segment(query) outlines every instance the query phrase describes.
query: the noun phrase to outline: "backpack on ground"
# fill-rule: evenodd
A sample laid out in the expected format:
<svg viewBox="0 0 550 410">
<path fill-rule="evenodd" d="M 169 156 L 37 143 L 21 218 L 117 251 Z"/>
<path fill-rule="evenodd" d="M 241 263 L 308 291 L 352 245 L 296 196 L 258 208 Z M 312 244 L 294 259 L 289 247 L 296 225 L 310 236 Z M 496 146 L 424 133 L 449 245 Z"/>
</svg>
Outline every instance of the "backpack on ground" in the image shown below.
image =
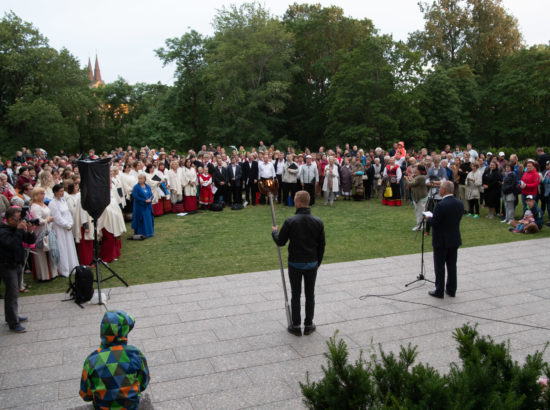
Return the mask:
<svg viewBox="0 0 550 410">
<path fill-rule="evenodd" d="M 211 204 L 210 205 L 210 210 L 215 212 L 219 212 L 223 210 L 223 203 L 213 203 Z"/>
<path fill-rule="evenodd" d="M 93 284 L 94 280 L 93 272 L 89 266 L 78 265 L 74 268 L 69 275 L 69 287 L 65 293 L 69 293 L 70 299 L 67 300 L 74 300 L 76 304 L 83 308 L 82 304 L 91 300 L 93 296 L 94 292 Z"/>
</svg>

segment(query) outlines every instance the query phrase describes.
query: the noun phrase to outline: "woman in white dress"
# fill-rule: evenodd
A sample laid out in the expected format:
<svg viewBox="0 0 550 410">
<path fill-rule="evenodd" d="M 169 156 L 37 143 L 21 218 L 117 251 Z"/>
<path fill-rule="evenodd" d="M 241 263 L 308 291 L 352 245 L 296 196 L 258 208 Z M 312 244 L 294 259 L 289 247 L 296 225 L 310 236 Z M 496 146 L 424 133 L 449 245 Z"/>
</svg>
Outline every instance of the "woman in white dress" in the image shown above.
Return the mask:
<svg viewBox="0 0 550 410">
<path fill-rule="evenodd" d="M 175 160 L 171 162 L 171 167 L 167 174 L 167 178 L 168 186 L 170 193 L 170 198 L 172 205 L 176 205 L 176 203 L 183 201 L 183 196 L 182 192 L 183 188 L 183 170 L 179 166 L 179 162 Z"/>
<path fill-rule="evenodd" d="M 61 276 L 68 277 L 73 268 L 79 264 L 72 231 L 73 219 L 66 202 L 64 198 L 64 190 L 62 185 L 58 184 L 53 187 L 54 198 L 48 205 L 50 209 L 51 213 L 54 218 L 53 223 L 53 229 L 56 234 L 59 250 L 58 272 Z"/>
<path fill-rule="evenodd" d="M 335 163 L 335 159 L 334 156 L 330 156 L 328 162 L 329 163 L 325 166 L 324 175 L 324 181 L 323 185 L 324 197 L 324 203 L 325 207 L 330 201 L 330 206 L 332 206 L 335 199 L 336 194 L 339 190 L 339 175 L 338 168 Z"/>
<path fill-rule="evenodd" d="M 126 232 L 126 228 L 122 212 L 117 202 L 117 192 L 112 188 L 111 191 L 111 199 L 110 203 L 105 209 L 98 221 L 97 229 L 99 234 L 102 236 L 102 243 L 100 251 L 100 258 L 105 262 L 109 263 L 118 259 L 121 254 L 121 236 Z"/>
<path fill-rule="evenodd" d="M 54 218 L 51 214 L 49 207 L 44 203 L 45 195 L 45 190 L 40 187 L 35 187 L 32 192 L 31 197 L 31 210 L 30 210 L 32 217 L 39 220 L 39 224 L 36 228 L 35 233 L 37 237 L 43 232 L 51 228 L 52 222 Z M 57 267 L 51 256 L 50 252 L 45 250 L 41 247 L 36 246 L 33 253 L 33 277 L 38 280 L 50 280 L 58 276 Z"/>
</svg>

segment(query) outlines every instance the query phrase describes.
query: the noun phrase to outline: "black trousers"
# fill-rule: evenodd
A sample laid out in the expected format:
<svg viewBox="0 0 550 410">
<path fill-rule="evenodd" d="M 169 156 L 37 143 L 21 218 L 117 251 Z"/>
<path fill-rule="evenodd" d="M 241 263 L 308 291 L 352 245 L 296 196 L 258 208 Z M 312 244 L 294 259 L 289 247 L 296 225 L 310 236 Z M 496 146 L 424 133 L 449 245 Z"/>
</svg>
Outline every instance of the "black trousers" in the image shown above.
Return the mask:
<svg viewBox="0 0 550 410">
<path fill-rule="evenodd" d="M 287 204 L 288 206 L 288 201 L 289 195 L 293 200 L 295 194 L 297 190 L 297 184 L 295 183 L 283 183 L 282 186 L 282 204 L 286 206 Z"/>
<path fill-rule="evenodd" d="M 469 204 L 470 212 L 474 215 L 479 215 L 480 211 L 479 210 L 479 200 L 476 198 L 469 200 Z"/>
<path fill-rule="evenodd" d="M 305 315 L 304 326 L 310 326 L 313 322 L 315 303 L 315 292 L 314 292 L 317 273 L 317 268 L 309 270 L 300 270 L 289 266 L 289 279 L 291 287 L 291 306 L 292 322 L 294 326 L 300 326 L 301 322 L 301 317 L 300 313 L 301 309 L 300 301 L 301 295 L 301 290 L 302 276 L 304 280 L 305 306 Z"/>
<path fill-rule="evenodd" d="M 5 284 L 5 293 L 4 302 L 5 320 L 8 324 L 10 328 L 14 328 L 19 323 L 18 308 L 19 282 L 19 275 L 22 271 L 22 266 L 15 266 L 0 264 L 0 275 Z"/>
<path fill-rule="evenodd" d="M 364 194 L 364 196 L 366 200 L 370 200 L 371 199 L 372 191 L 372 181 L 369 179 L 365 180 L 363 180 Z"/>
<path fill-rule="evenodd" d="M 229 193 L 228 195 L 228 199 L 229 205 L 238 203 L 238 204 L 242 203 L 242 196 L 241 185 L 238 183 L 232 183 L 231 187 L 228 187 L 228 192 L 230 189 L 231 195 L 231 199 Z"/>
<path fill-rule="evenodd" d="M 457 285 L 457 252 L 458 248 L 446 248 L 434 247 L 433 250 L 435 278 L 436 276 L 435 285 L 436 294 L 443 295 L 445 289 L 452 294 L 456 293 Z M 447 269 L 447 282 L 445 287 L 445 265 Z"/>
<path fill-rule="evenodd" d="M 283 186 L 282 179 L 282 175 L 276 175 L 276 177 L 278 181 L 278 185 L 277 202 L 280 204 L 282 201 L 282 192 Z"/>
<path fill-rule="evenodd" d="M 311 206 L 315 204 L 315 183 L 304 183 L 304 190 L 307 191 L 310 195 L 310 201 L 309 205 Z"/>
</svg>

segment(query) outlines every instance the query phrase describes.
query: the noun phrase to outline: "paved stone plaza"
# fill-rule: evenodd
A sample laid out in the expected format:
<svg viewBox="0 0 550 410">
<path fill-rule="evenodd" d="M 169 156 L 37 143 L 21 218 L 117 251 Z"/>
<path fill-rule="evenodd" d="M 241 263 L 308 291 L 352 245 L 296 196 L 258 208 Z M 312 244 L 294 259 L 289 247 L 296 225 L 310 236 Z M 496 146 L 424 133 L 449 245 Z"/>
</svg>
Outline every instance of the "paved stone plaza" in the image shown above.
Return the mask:
<svg viewBox="0 0 550 410">
<path fill-rule="evenodd" d="M 323 265 L 319 271 L 316 290 L 316 315 L 317 333 L 299 338 L 287 333 L 280 276 L 279 271 L 273 271 L 115 288 L 111 291 L 108 309 L 124 309 L 136 318 L 136 327 L 130 334 L 130 343 L 142 349 L 148 360 L 152 378 L 144 407 L 158 409 L 231 409 L 235 408 L 294 409 L 302 407 L 299 381 L 305 381 L 306 370 L 314 378 L 319 377 L 327 340 L 337 329 L 350 348 L 352 358 L 358 357 L 360 349 L 370 352 L 380 342 L 387 352 L 410 342 L 419 346 L 419 361 L 428 362 L 441 371 L 446 371 L 450 362 L 458 359 L 451 331 L 466 322 L 478 322 L 481 334 L 491 334 L 497 340 L 510 340 L 514 357 L 521 360 L 529 353 L 542 348 L 550 338 L 550 331 L 484 320 L 477 320 L 430 307 L 440 306 L 453 311 L 519 323 L 550 327 L 550 240 L 542 239 L 459 250 L 459 279 L 456 298 L 434 299 L 426 293 L 433 288 L 430 283 L 413 285 L 412 290 L 395 297 L 400 300 L 425 303 L 432 306 L 425 306 L 377 298 L 359 299 L 364 294 L 389 294 L 404 290 L 404 284 L 416 277 L 420 270 L 420 254 Z M 84 404 L 78 396 L 81 369 L 84 358 L 99 345 L 99 323 L 105 308 L 88 304 L 81 310 L 75 303 L 62 303 L 63 294 L 20 298 L 21 314 L 29 317 L 26 334 L 11 334 L 6 325 L 0 327 L 0 408 L 48 409 L 81 408 Z M 427 277 L 433 279 L 432 253 L 426 253 Z"/>
</svg>

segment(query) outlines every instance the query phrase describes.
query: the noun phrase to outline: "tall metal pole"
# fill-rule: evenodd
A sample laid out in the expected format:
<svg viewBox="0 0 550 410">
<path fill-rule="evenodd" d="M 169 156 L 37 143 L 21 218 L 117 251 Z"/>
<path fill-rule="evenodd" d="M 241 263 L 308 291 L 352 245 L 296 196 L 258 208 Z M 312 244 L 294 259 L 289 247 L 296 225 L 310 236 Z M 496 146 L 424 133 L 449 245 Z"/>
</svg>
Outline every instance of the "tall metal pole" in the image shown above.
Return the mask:
<svg viewBox="0 0 550 410">
<path fill-rule="evenodd" d="M 285 303 L 285 308 L 288 326 L 291 326 L 292 323 L 291 318 L 291 310 L 290 305 L 288 300 L 288 296 L 285 277 L 283 264 L 280 247 L 277 245 L 278 258 L 279 258 L 281 276 L 284 293 Z M 273 193 L 270 192 L 268 195 L 271 211 L 273 227 L 277 226 L 276 222 L 273 201 Z"/>
</svg>

